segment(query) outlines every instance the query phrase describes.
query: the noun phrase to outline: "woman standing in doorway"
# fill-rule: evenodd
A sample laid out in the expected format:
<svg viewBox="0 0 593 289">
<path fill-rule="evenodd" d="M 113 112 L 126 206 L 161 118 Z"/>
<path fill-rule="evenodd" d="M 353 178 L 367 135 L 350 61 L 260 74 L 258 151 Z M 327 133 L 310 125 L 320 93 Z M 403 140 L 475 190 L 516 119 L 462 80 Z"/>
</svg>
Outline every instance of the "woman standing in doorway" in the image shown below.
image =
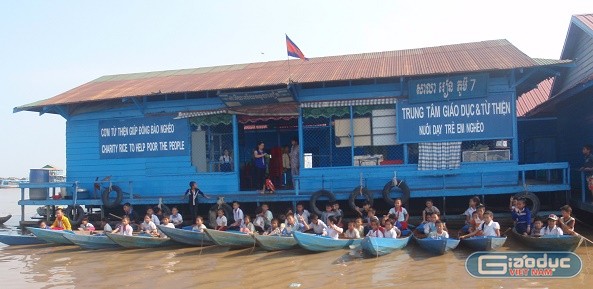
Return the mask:
<svg viewBox="0 0 593 289">
<path fill-rule="evenodd" d="M 259 141 L 254 151 L 255 167 L 256 188 L 258 188 L 258 192 L 262 194 L 265 193 L 265 183 L 266 167 L 265 156 L 267 155 L 264 151 L 264 145 L 263 141 Z M 261 187 L 261 191 L 259 190 Z"/>
<path fill-rule="evenodd" d="M 290 164 L 293 188 L 295 185 L 295 177 L 299 175 L 300 162 L 299 157 L 299 144 L 297 139 L 293 138 L 291 142 L 292 145 L 289 156 L 290 158 Z"/>
</svg>

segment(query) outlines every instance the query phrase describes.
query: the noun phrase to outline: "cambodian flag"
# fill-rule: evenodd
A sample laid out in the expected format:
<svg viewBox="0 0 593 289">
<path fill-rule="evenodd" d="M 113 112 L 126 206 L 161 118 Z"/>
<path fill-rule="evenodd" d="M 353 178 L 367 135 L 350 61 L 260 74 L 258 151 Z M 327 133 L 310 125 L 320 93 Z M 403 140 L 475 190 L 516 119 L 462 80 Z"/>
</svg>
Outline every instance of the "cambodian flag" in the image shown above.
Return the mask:
<svg viewBox="0 0 593 289">
<path fill-rule="evenodd" d="M 286 35 L 287 54 L 292 57 L 299 58 L 303 60 L 308 60 L 304 55 L 302 52 L 294 42 Z"/>
</svg>

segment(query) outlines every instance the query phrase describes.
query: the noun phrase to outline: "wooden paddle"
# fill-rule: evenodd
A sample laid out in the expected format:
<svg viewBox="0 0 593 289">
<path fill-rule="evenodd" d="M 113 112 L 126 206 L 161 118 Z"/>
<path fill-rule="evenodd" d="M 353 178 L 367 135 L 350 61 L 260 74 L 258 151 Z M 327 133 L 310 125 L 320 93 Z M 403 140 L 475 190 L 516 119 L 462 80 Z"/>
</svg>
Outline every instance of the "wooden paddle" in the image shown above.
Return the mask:
<svg viewBox="0 0 593 289">
<path fill-rule="evenodd" d="M 120 217 L 111 213 L 109 213 L 109 215 L 116 218 L 120 220 L 122 220 L 122 217 Z"/>
<path fill-rule="evenodd" d="M 513 228 L 510 227 L 502 233 L 501 236 L 505 235 L 506 237 L 506 234 Z"/>
</svg>

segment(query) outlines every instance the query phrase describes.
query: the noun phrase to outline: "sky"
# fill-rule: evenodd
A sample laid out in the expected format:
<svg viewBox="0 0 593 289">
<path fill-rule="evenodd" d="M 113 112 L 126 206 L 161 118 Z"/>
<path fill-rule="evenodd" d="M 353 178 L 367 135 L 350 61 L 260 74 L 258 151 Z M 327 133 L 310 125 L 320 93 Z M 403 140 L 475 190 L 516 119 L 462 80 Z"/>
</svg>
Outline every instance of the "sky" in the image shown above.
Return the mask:
<svg viewBox="0 0 593 289">
<path fill-rule="evenodd" d="M 497 39 L 507 39 L 530 57 L 559 59 L 572 14 L 593 13 L 590 0 L 540 1 L 378 1 L 374 0 L 356 1 L 240 1 L 236 0 L 218 1 L 107 1 L 0 1 L 0 154 L 0 177 L 27 177 L 29 169 L 51 164 L 62 168 L 66 167 L 65 119 L 58 115 L 27 112 L 12 113 L 14 107 L 54 96 L 104 75 L 268 61 L 287 59 L 284 34 L 288 34 L 308 58 L 315 57 L 416 48 Z"/>
</svg>

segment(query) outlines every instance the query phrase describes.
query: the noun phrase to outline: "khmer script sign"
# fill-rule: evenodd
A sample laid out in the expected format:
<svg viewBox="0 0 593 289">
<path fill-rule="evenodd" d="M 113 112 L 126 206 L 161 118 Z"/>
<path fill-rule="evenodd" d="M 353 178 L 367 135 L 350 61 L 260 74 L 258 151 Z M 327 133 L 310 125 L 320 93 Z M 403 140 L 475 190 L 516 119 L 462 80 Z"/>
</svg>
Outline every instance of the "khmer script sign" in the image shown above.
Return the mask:
<svg viewBox="0 0 593 289">
<path fill-rule="evenodd" d="M 486 97 L 487 93 L 487 88 L 489 76 L 486 72 L 481 74 L 475 74 L 448 76 L 434 78 L 414 79 L 409 81 L 409 103 L 415 103 L 434 102 L 450 100 L 460 100 L 464 99 Z"/>
</svg>

